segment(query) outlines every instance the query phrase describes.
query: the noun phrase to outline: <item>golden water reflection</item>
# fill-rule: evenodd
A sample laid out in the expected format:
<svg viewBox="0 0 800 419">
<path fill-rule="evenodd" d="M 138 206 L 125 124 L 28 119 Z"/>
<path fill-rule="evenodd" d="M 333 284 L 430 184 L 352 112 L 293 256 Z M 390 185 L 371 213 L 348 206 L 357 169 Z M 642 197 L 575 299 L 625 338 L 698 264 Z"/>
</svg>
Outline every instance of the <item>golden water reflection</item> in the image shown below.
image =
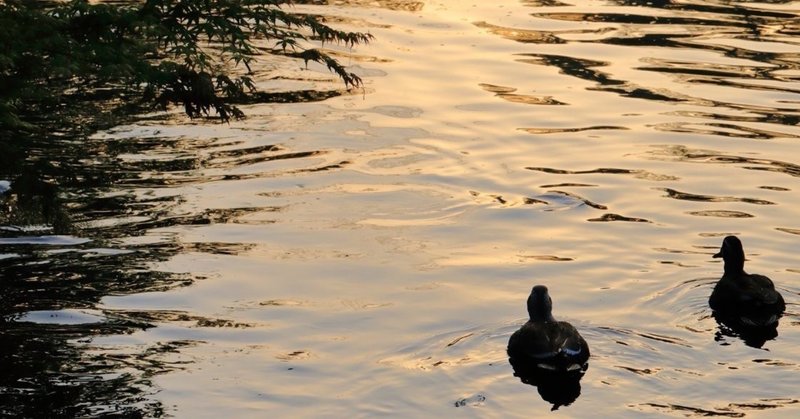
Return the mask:
<svg viewBox="0 0 800 419">
<path fill-rule="evenodd" d="M 574 417 L 637 417 L 643 415 L 796 416 L 800 336 L 796 305 L 800 284 L 797 256 L 800 163 L 797 35 L 800 17 L 791 2 L 608 1 L 596 2 L 521 1 L 471 2 L 440 0 L 427 2 L 298 2 L 294 7 L 376 35 L 371 45 L 339 52 L 366 81 L 365 91 L 346 94 L 322 69 L 286 62 L 276 69 L 259 68 L 259 83 L 275 91 L 270 103 L 243 104 L 249 119 L 222 125 L 182 120 L 149 119 L 94 135 L 81 149 L 61 149 L 61 172 L 71 179 L 59 194 L 75 228 L 74 236 L 93 242 L 60 241 L 46 252 L 38 241 L 0 243 L 3 279 L 12 283 L 1 301 L 12 350 L 0 352 L 19 366 L 3 388 L 27 390 L 24 380 L 49 369 L 24 352 L 43 358 L 57 350 L 57 364 L 84 378 L 94 370 L 131 372 L 104 391 L 101 380 L 85 388 L 99 407 L 111 405 L 118 389 L 120 410 L 188 417 L 217 416 L 448 416 L 457 414 L 522 418 L 553 408 L 514 376 L 504 351 L 508 338 L 524 318 L 525 299 L 532 283 L 543 283 L 560 296 L 556 311 L 579 329 L 592 348 L 591 367 L 580 383 L 580 397 L 558 411 Z M 724 333 L 709 312 L 706 300 L 723 267 L 710 257 L 727 234 L 737 234 L 748 243 L 748 268 L 771 276 L 789 304 L 776 336 L 755 349 L 734 333 Z M 18 319 L 69 318 L 79 309 L 101 320 L 79 326 L 22 322 Z M 3 238 L 18 239 L 24 226 L 21 218 L 3 222 Z M 58 299 L 45 288 L 23 295 L 19 290 L 29 283 L 56 284 Z M 28 332 L 51 337 L 32 350 Z M 62 407 L 78 400 L 65 390 Z M 70 383 L 68 372 L 46 376 Z M 53 217 L 35 220 L 48 229 Z"/>
</svg>

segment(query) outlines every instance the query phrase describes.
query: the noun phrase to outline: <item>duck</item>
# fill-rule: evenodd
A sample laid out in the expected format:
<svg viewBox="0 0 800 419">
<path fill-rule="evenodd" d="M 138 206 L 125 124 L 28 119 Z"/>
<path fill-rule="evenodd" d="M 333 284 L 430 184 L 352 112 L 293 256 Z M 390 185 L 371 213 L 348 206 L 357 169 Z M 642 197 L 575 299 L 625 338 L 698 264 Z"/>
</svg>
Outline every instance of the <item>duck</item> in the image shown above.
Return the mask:
<svg viewBox="0 0 800 419">
<path fill-rule="evenodd" d="M 764 275 L 749 274 L 744 271 L 745 255 L 741 240 L 735 236 L 728 236 L 723 239 L 720 251 L 712 256 L 715 258 L 722 258 L 724 262 L 724 274 L 716 284 L 709 299 L 709 305 L 715 315 L 719 315 L 747 327 L 775 327 L 785 308 L 785 303 L 783 297 L 775 288 L 773 281 Z"/>
<path fill-rule="evenodd" d="M 575 327 L 568 322 L 556 320 L 552 314 L 552 300 L 545 285 L 535 285 L 532 290 L 527 300 L 527 309 L 529 316 L 529 320 L 510 336 L 507 351 L 511 364 L 516 368 L 522 365 L 541 370 L 566 373 L 577 372 L 582 374 L 588 367 L 588 361 L 590 354 L 588 344 Z"/>
</svg>

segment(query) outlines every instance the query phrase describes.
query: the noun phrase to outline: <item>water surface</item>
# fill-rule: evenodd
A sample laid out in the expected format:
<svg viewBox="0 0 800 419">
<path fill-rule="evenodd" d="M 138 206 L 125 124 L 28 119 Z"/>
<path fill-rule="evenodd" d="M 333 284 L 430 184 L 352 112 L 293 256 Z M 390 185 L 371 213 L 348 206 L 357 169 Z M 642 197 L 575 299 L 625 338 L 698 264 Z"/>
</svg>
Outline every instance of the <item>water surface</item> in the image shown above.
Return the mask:
<svg viewBox="0 0 800 419">
<path fill-rule="evenodd" d="M 342 28 L 375 34 L 372 44 L 336 52 L 366 81 L 363 91 L 343 92 L 341 83 L 321 69 L 290 62 L 269 62 L 256 71 L 261 90 L 276 92 L 318 92 L 299 102 L 247 106 L 247 120 L 222 124 L 187 120 L 178 112 L 95 134 L 88 142 L 59 147 L 63 202 L 73 224 L 69 232 L 31 221 L 7 224 L 0 234 L 4 323 L 2 412 L 32 416 L 56 410 L 66 415 L 136 414 L 183 417 L 419 417 L 423 416 L 518 417 L 547 414 L 553 406 L 513 375 L 505 353 L 506 340 L 525 321 L 525 300 L 533 284 L 547 284 L 554 300 L 554 316 L 572 322 L 589 342 L 593 355 L 576 401 L 553 412 L 568 417 L 714 416 L 793 417 L 800 414 L 800 327 L 796 303 L 800 286 L 799 238 L 800 136 L 800 6 L 797 2 L 657 1 L 472 1 L 301 2 L 296 11 L 323 14 Z M 712 257 L 727 234 L 738 234 L 744 242 L 749 270 L 771 276 L 788 303 L 776 337 L 756 346 L 719 328 L 706 303 L 723 266 Z"/>
</svg>

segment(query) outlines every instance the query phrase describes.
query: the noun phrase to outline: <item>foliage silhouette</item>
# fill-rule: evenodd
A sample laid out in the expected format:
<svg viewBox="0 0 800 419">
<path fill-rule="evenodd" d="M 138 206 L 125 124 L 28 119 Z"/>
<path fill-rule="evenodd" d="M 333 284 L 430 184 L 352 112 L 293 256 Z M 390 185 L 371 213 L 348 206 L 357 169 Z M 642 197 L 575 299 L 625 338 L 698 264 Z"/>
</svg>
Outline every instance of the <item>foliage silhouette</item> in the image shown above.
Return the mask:
<svg viewBox="0 0 800 419">
<path fill-rule="evenodd" d="M 326 25 L 318 17 L 291 12 L 289 0 L 166 0 L 126 1 L 96 4 L 83 0 L 56 2 L 9 0 L 0 5 L 0 124 L 3 131 L 34 130 L 41 125 L 42 119 L 55 117 L 76 122 L 93 122 L 99 110 L 133 106 L 156 105 L 162 109 L 171 104 L 182 105 L 190 117 L 217 115 L 223 121 L 244 116 L 232 102 L 254 93 L 256 89 L 251 76 L 251 64 L 260 57 L 272 55 L 295 57 L 304 61 L 321 63 L 342 79 L 348 88 L 361 86 L 362 80 L 323 50 L 311 47 L 312 43 L 335 43 L 351 47 L 372 40 L 371 34 L 336 30 Z M 87 104 L 96 104 L 96 108 L 71 106 L 76 100 Z"/>
</svg>

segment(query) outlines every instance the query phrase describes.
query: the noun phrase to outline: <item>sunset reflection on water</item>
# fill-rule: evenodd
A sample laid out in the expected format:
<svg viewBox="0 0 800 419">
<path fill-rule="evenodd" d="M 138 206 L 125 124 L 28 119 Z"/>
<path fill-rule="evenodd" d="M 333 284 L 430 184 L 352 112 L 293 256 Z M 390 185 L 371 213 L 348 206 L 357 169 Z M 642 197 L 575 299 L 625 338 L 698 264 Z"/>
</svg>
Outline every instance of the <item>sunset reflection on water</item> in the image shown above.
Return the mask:
<svg viewBox="0 0 800 419">
<path fill-rule="evenodd" d="M 91 141 L 104 149 L 92 160 L 75 151 L 74 166 L 89 173 L 114 173 L 108 184 L 75 186 L 69 200 L 93 202 L 83 207 L 77 235 L 92 243 L 56 243 L 49 254 L 37 243 L 0 243 L 0 259 L 6 276 L 26 272 L 40 257 L 51 262 L 36 275 L 73 270 L 84 297 L 34 307 L 11 324 L 53 332 L 47 321 L 63 307 L 65 319 L 105 327 L 99 336 L 69 324 L 69 333 L 36 353 L 67 345 L 66 366 L 91 360 L 139 379 L 117 381 L 129 405 L 155 403 L 175 417 L 280 417 L 427 416 L 525 417 L 550 412 L 551 404 L 513 375 L 504 349 L 509 337 L 526 319 L 525 300 L 533 284 L 546 284 L 555 297 L 554 315 L 577 326 L 593 352 L 576 400 L 558 410 L 569 417 L 711 416 L 796 417 L 800 336 L 796 307 L 800 284 L 798 205 L 800 113 L 800 13 L 792 2 L 524 1 L 467 2 L 441 1 L 298 1 L 293 10 L 326 15 L 341 28 L 371 32 L 376 40 L 354 50 L 338 48 L 339 57 L 366 80 L 364 91 L 348 92 L 324 69 L 288 62 L 256 70 L 262 87 L 322 92 L 305 102 L 246 105 L 247 119 L 227 124 L 151 119 L 96 134 Z M 727 234 L 740 235 L 748 256 L 747 269 L 772 277 L 788 304 L 776 336 L 757 349 L 720 330 L 706 303 L 723 266 L 711 258 Z M 59 276 L 64 296 L 78 292 Z M 143 402 L 133 400 L 131 388 L 143 387 Z M 88 252 L 89 248 L 128 250 L 132 253 Z M 87 258 L 105 261 L 95 275 Z"/>
</svg>

